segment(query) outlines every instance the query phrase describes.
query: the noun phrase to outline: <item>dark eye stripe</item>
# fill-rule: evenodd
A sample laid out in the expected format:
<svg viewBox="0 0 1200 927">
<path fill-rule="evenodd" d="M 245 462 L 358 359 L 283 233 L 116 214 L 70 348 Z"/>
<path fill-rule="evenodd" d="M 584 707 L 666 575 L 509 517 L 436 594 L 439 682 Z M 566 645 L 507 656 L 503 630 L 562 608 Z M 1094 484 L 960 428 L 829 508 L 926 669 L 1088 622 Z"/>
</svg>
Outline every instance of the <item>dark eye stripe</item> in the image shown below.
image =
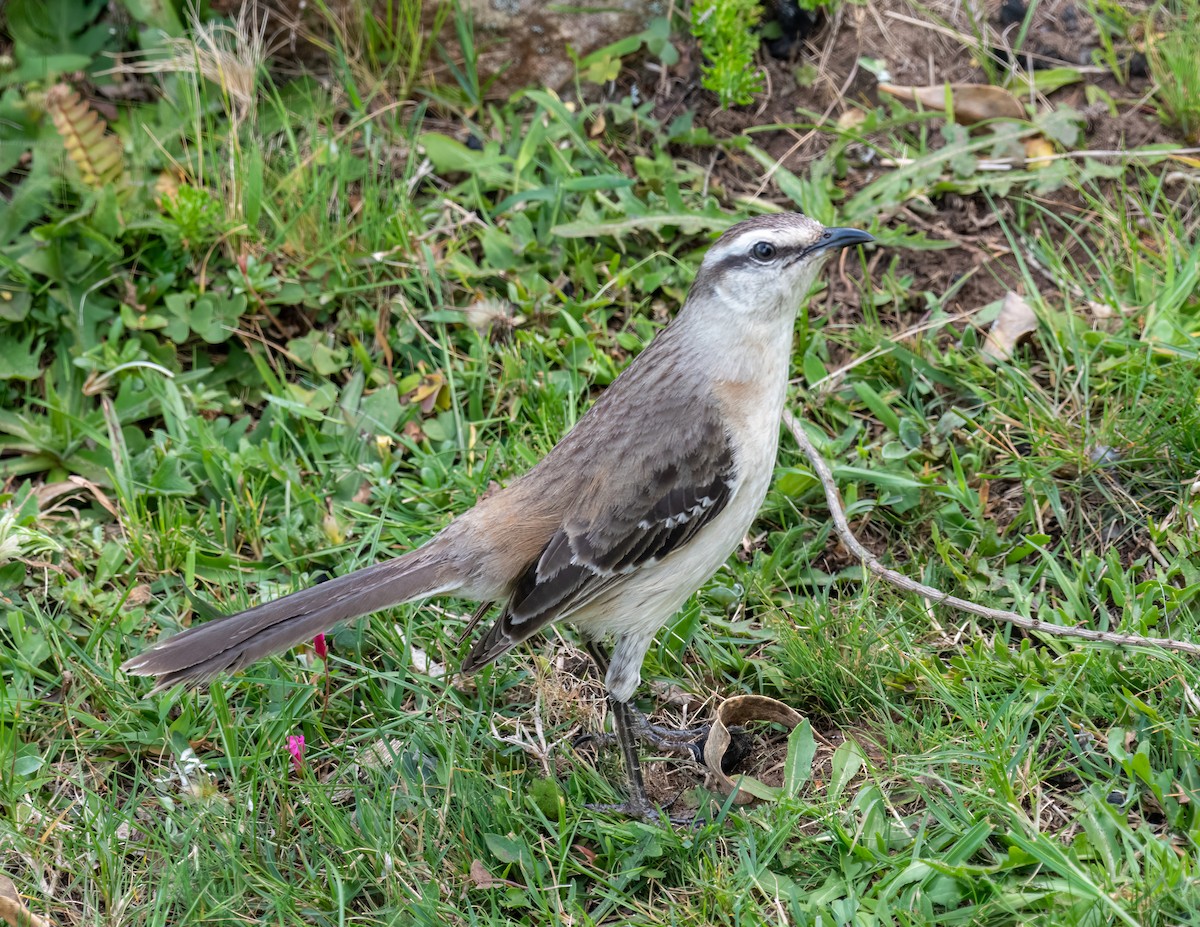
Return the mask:
<svg viewBox="0 0 1200 927">
<path fill-rule="evenodd" d="M 745 266 L 764 267 L 764 261 L 753 257 L 750 253 L 742 252 L 729 255 L 721 259 L 706 272 L 714 274 L 722 274 Z M 794 246 L 784 246 L 776 245 L 773 257 L 767 260 L 773 263 L 789 264 L 806 253 L 811 249 Z"/>
</svg>

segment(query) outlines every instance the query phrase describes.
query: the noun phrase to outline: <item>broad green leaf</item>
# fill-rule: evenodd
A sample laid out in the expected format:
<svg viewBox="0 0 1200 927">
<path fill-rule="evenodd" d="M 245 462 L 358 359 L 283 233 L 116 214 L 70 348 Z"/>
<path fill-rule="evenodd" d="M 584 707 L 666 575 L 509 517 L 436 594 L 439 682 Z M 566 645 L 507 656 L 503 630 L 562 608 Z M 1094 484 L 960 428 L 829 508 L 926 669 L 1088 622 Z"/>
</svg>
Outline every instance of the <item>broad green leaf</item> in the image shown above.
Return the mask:
<svg viewBox="0 0 1200 927">
<path fill-rule="evenodd" d="M 816 752 L 816 743 L 809 719 L 804 719 L 789 734 L 787 751 L 784 768 L 783 794 L 794 799 L 811 776 L 813 759 Z"/>
<path fill-rule="evenodd" d="M 838 798 L 863 766 L 864 758 L 861 749 L 855 741 L 847 739 L 835 750 L 832 760 L 831 779 L 827 795 L 832 800 Z"/>
<path fill-rule="evenodd" d="M 899 435 L 900 431 L 900 420 L 898 415 L 892 410 L 881 396 L 867 382 L 859 381 L 854 383 L 854 388 L 859 397 L 876 416 L 879 421 L 894 434 Z"/>
<path fill-rule="evenodd" d="M 40 341 L 34 346 L 35 334 L 31 333 L 22 341 L 10 336 L 0 338 L 0 380 L 34 380 L 40 375 L 39 358 L 42 352 L 42 345 Z"/>
</svg>

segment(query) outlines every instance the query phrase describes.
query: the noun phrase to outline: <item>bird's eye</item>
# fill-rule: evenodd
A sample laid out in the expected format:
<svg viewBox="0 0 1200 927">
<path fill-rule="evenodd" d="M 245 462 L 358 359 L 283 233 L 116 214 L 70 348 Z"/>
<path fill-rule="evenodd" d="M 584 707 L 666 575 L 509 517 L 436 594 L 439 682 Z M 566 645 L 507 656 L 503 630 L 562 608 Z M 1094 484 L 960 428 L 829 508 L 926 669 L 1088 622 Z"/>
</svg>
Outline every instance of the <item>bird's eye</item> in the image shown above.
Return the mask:
<svg viewBox="0 0 1200 927">
<path fill-rule="evenodd" d="M 766 241 L 759 241 L 754 244 L 751 249 L 751 253 L 754 258 L 760 261 L 770 261 L 776 254 L 776 247 L 772 244 Z"/>
</svg>

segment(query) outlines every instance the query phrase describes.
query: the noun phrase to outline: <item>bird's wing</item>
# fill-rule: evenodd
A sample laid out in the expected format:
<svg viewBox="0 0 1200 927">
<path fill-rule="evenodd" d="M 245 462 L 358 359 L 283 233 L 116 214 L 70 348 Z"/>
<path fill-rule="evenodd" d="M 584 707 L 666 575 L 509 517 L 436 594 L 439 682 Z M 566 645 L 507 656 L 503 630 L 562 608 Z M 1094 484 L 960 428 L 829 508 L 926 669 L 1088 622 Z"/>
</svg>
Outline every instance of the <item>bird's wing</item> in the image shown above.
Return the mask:
<svg viewBox="0 0 1200 927">
<path fill-rule="evenodd" d="M 590 459 L 602 458 L 602 466 L 580 485 L 585 488 L 536 560 L 521 574 L 502 615 L 475 645 L 462 665 L 465 672 L 477 670 L 547 625 L 578 610 L 624 576 L 661 559 L 685 545 L 726 507 L 737 476 L 733 449 L 715 408 L 690 408 L 685 412 L 689 421 L 672 442 L 623 441 L 616 438 L 603 450 L 596 446 Z M 665 446 L 670 457 L 651 458 L 649 444 L 661 455 Z"/>
</svg>

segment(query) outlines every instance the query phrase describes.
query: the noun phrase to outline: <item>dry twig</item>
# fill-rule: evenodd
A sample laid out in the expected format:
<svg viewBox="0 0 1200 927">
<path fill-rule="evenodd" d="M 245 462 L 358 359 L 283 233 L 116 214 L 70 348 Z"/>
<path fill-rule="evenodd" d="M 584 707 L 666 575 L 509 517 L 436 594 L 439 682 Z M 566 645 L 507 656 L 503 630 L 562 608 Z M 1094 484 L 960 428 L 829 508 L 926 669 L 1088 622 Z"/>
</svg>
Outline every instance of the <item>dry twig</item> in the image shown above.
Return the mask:
<svg viewBox="0 0 1200 927">
<path fill-rule="evenodd" d="M 991 608 L 958 598 L 921 583 L 886 567 L 857 540 L 850 530 L 830 468 L 805 433 L 795 416 L 785 410 L 783 422 L 806 455 L 824 491 L 836 531 L 845 545 L 871 573 L 906 591 L 916 593 L 935 603 L 945 604 L 978 616 L 1010 624 L 1031 631 L 1062 637 L 1070 637 L 1122 646 L 1146 646 L 1173 650 L 1200 655 L 1200 644 L 1168 638 L 1157 638 L 1103 631 L 1081 627 L 1054 625 L 1009 611 Z"/>
</svg>

